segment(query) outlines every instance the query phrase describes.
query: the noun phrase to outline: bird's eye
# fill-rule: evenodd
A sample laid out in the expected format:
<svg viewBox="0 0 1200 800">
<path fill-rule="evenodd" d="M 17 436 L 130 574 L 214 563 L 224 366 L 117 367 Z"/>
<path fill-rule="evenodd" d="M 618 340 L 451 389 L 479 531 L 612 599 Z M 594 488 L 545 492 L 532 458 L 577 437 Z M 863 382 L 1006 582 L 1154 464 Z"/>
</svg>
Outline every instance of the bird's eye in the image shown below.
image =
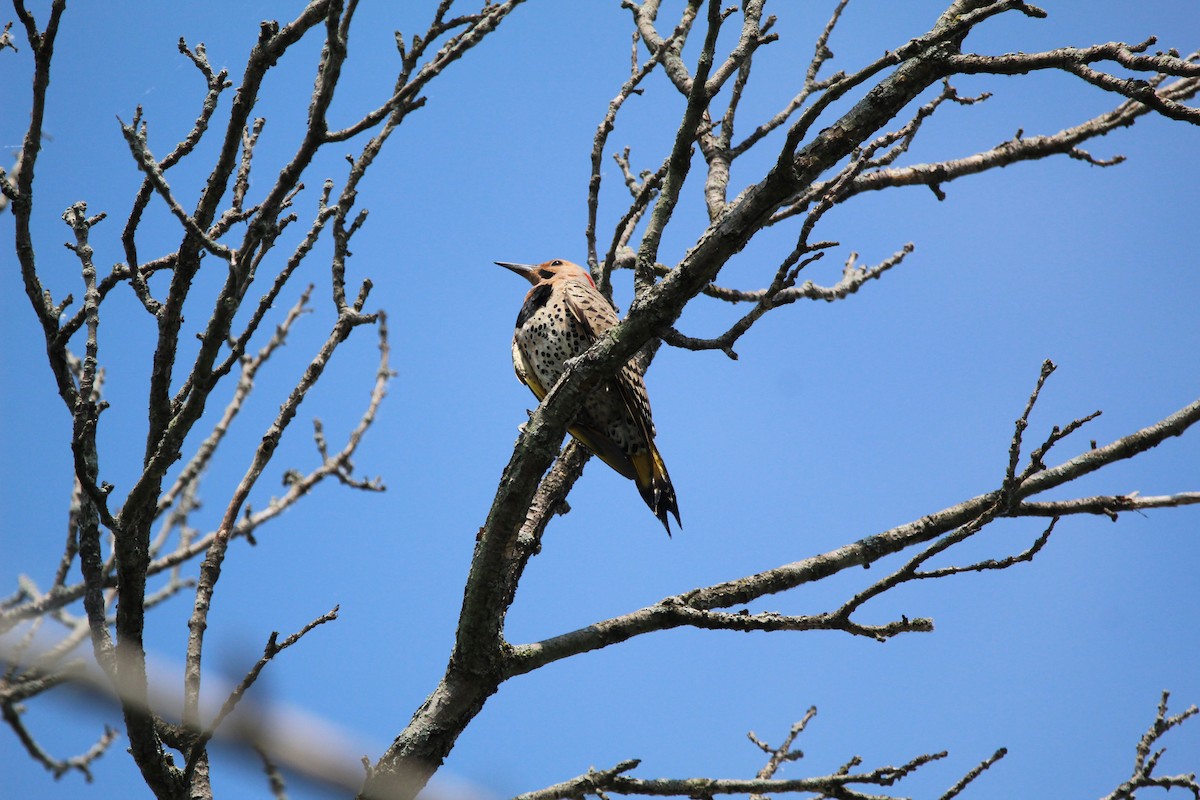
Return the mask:
<svg viewBox="0 0 1200 800">
<path fill-rule="evenodd" d="M 558 267 L 558 266 L 562 266 L 563 262 L 560 260 L 556 259 L 551 262 L 551 266 Z"/>
</svg>

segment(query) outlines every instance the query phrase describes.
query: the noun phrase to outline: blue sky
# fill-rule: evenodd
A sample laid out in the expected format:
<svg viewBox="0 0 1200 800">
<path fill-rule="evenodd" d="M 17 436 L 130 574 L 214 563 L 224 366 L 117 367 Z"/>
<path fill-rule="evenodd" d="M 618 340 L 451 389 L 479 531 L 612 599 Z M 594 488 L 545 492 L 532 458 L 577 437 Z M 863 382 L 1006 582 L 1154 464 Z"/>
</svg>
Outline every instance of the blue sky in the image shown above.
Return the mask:
<svg viewBox="0 0 1200 800">
<path fill-rule="evenodd" d="M 841 242 L 807 277 L 831 285 L 850 251 L 873 264 L 911 241 L 916 250 L 902 265 L 842 303 L 801 303 L 771 312 L 737 346 L 741 359 L 662 348 L 647 379 L 662 449 L 678 494 L 684 529 L 669 541 L 628 482 L 593 460 L 527 571 L 507 624 L 510 642 L 534 641 L 647 605 L 665 596 L 814 555 L 997 487 L 1013 426 L 1046 357 L 1059 365 L 1031 419 L 1030 440 L 1098 408 L 1105 414 L 1055 451 L 1054 463 L 1154 422 L 1195 400 L 1200 386 L 1200 283 L 1195 264 L 1200 128 L 1148 117 L 1087 146 L 1097 157 L 1125 154 L 1127 163 L 1107 170 L 1059 157 L 949 183 L 945 203 L 921 187 L 862 196 L 827 215 L 816 237 Z M 474 540 L 532 396 L 511 374 L 510 330 L 526 286 L 492 261 L 584 260 L 588 158 L 595 128 L 628 72 L 630 20 L 617 2 L 529 2 L 430 87 L 429 102 L 396 132 L 359 191 L 370 218 L 352 245 L 351 280 L 373 279 L 370 307 L 388 310 L 397 379 L 355 462 L 389 486 L 380 496 L 324 485 L 297 508 L 231 548 L 209 618 L 208 667 L 237 681 L 273 630 L 289 633 L 338 603 L 342 614 L 271 664 L 254 691 L 345 732 L 355 755 L 379 756 L 435 684 L 445 666 Z M 948 748 L 951 756 L 900 785 L 901 795 L 936 796 L 999 746 L 1011 751 L 966 796 L 1102 796 L 1123 780 L 1164 688 L 1177 711 L 1200 700 L 1197 508 L 1065 520 L 1032 565 L 905 587 L 863 609 L 863 621 L 932 616 L 938 630 L 879 643 L 832 634 L 742 634 L 681 630 L 641 638 L 510 680 L 462 736 L 443 773 L 488 798 L 507 797 L 637 756 L 640 776 L 750 777 L 762 764 L 745 731 L 776 743 L 811 704 L 820 708 L 784 777 L 829 773 L 857 753 L 869 768 Z M 116 124 L 143 105 L 154 153 L 165 154 L 193 123 L 203 85 L 174 43 L 204 41 L 212 63 L 238 77 L 261 18 L 293 14 L 292 6 L 222 2 L 149 14 L 142 3 L 72 4 L 60 32 L 37 187 L 38 269 L 57 297 L 82 290 L 60 212 L 79 199 L 110 216 L 92 235 L 101 268 L 123 259 L 118 236 L 139 179 Z M 40 336 L 7 243 L 0 270 L 0 450 L 0 585 L 13 592 L 19 572 L 48 585 L 62 549 L 70 484 L 69 421 L 41 356 Z M 1049 134 L 1113 107 L 1115 100 L 1067 75 L 958 80 L 961 93 L 993 92 L 986 104 L 946 108 L 926 124 L 907 162 L 966 156 L 1024 131 Z M 967 43 L 984 54 L 1160 36 L 1158 48 L 1200 48 L 1200 11 L 1188 0 L 1049 5 L 1045 22 L 1010 13 L 982 27 Z M 139 470 L 153 325 L 125 286 L 103 306 L 101 349 L 110 404 L 100 430 L 102 477 L 126 491 Z M 328 248 L 317 250 L 279 308 L 314 281 L 314 308 L 271 364 L 205 481 L 197 528 L 212 529 L 257 440 L 329 328 Z M 317 465 L 308 420 L 320 417 L 332 445 L 356 424 L 377 368 L 373 334 L 359 330 L 306 401 L 250 505 L 263 508 L 284 470 Z M 347 122 L 388 96 L 397 64 L 391 32 L 423 30 L 426 4 L 363 4 L 333 116 Z M 781 40 L 760 52 L 742 113 L 743 131 L 788 101 L 833 3 L 775 4 Z M 96 766 L 94 787 L 71 774 L 55 782 L 0 731 L 0 791 L 10 797 L 80 798 L 146 794 L 122 739 Z M 286 159 L 302 128 L 317 40 L 298 46 L 266 82 L 253 196 Z M 831 43 L 834 69 L 851 69 L 927 30 L 944 2 L 852 3 Z M 1200 436 L 1194 430 L 1133 462 L 1109 468 L 1057 496 L 1195 491 L 1200 480 Z M 682 100 L 658 75 L 625 108 L 607 150 L 630 146 L 637 169 L 656 168 L 673 136 Z M 116 714 L 62 693 L 29 702 L 28 725 L 60 757 L 85 749 Z M 152 613 L 147 645 L 170 691 L 177 692 L 190 600 L 181 595 Z M 728 263 L 720 282 L 747 290 L 766 286 L 796 231 L 779 225 Z M 24 133 L 29 51 L 1 53 L 5 163 Z M 760 601 L 754 609 L 799 612 L 832 609 L 882 569 Z M 1029 520 L 998 523 L 965 548 L 959 560 L 1021 551 L 1042 531 Z M 213 774 L 218 797 L 267 797 L 257 764 L 221 753 Z M 705 226 L 696 185 L 689 185 L 659 257 L 674 263 Z M 687 335 L 714 336 L 744 311 L 700 298 L 678 323 Z M 1200 769 L 1200 723 L 1165 739 L 1164 774 Z M 296 206 L 303 225 L 324 177 L 343 180 L 347 144 L 318 161 Z M 155 205 L 138 242 L 144 259 L 175 247 L 178 225 Z M 600 218 L 603 240 L 626 206 L 619 170 L 606 158 Z M 213 142 L 172 174 L 176 193 L 193 203 Z M 761 177 L 750 157 L 734 166 L 734 191 Z M 627 310 L 632 281 L 617 275 L 616 302 Z M 324 796 L 293 779 L 291 797 Z M 3 215 L 0 235 L 11 244 L 12 216 Z"/>
</svg>

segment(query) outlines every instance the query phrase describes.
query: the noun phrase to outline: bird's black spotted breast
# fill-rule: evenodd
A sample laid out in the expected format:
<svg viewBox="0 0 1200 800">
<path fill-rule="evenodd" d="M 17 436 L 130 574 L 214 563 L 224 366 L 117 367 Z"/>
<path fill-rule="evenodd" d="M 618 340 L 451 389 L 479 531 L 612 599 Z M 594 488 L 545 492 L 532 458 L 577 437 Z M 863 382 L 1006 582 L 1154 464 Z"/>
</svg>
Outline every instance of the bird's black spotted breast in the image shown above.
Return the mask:
<svg viewBox="0 0 1200 800">
<path fill-rule="evenodd" d="M 520 311 L 516 321 L 516 325 L 519 329 L 528 321 L 530 317 L 545 305 L 553 291 L 549 283 L 543 283 L 535 286 L 529 293 Z"/>
</svg>

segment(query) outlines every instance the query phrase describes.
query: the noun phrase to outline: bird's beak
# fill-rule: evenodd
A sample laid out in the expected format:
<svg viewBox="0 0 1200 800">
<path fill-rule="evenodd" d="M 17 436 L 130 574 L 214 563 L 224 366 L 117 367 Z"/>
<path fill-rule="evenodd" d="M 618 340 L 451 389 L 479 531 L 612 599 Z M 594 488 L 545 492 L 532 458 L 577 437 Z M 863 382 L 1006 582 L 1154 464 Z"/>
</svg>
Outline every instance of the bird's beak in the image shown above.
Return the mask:
<svg viewBox="0 0 1200 800">
<path fill-rule="evenodd" d="M 504 262 L 493 262 L 510 270 L 523 277 L 533 284 L 537 284 L 538 280 L 535 270 L 536 266 Z"/>
</svg>

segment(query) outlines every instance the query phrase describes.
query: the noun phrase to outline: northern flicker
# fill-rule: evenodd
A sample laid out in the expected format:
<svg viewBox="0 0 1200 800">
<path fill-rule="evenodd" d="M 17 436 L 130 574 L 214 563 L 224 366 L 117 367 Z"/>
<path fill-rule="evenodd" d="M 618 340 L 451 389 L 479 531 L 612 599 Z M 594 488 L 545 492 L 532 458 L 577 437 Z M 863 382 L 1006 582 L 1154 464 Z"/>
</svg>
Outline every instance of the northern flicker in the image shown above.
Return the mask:
<svg viewBox="0 0 1200 800">
<path fill-rule="evenodd" d="M 596 288 L 587 270 L 573 263 L 558 259 L 535 265 L 495 262 L 523 277 L 533 284 L 517 317 L 512 347 L 513 364 L 518 378 L 529 387 L 540 402 L 563 373 L 565 361 L 584 353 L 597 338 L 619 322 L 614 308 Z M 668 511 L 681 527 L 675 492 L 661 456 L 654 442 L 655 430 L 643 377 L 631 364 L 625 364 L 615 376 L 594 388 L 568 429 L 573 436 L 618 473 L 634 481 L 644 501 L 663 524 L 669 536 Z"/>
</svg>

